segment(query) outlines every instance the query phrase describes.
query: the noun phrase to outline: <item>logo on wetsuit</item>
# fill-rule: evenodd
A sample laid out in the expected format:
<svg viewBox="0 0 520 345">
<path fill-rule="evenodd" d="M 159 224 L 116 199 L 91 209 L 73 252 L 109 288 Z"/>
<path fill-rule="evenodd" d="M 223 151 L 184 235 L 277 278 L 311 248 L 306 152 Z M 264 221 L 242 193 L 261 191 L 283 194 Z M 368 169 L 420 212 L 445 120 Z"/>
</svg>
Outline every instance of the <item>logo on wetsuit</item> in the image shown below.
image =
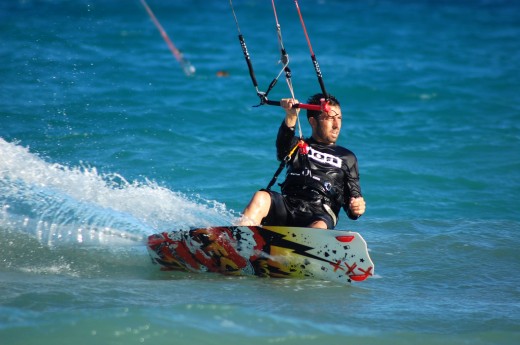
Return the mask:
<svg viewBox="0 0 520 345">
<path fill-rule="evenodd" d="M 337 157 L 330 154 L 324 153 L 317 150 L 311 147 L 309 147 L 309 149 L 308 156 L 312 159 L 318 162 L 325 164 L 331 165 L 338 168 L 341 168 L 342 164 L 342 160 Z"/>
</svg>

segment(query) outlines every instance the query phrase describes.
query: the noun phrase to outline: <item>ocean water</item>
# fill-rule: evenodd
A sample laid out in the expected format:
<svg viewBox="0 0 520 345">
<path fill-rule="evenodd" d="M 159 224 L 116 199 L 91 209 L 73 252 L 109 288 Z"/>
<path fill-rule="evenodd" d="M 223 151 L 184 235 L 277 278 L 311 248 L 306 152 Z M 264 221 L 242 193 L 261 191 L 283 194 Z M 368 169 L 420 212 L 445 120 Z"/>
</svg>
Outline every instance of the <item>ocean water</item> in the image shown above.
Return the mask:
<svg viewBox="0 0 520 345">
<path fill-rule="evenodd" d="M 0 2 L 0 344 L 518 344 L 520 340 L 520 108 L 520 2 L 502 0 L 461 1 L 377 0 L 372 1 L 300 0 L 300 8 L 328 91 L 341 100 L 345 117 L 340 142 L 358 155 L 363 193 L 367 202 L 367 213 L 355 223 L 342 214 L 338 227 L 362 233 L 376 266 L 376 277 L 348 286 L 325 281 L 245 278 L 165 272 L 151 264 L 143 243 L 148 234 L 188 226 L 226 225 L 234 222 L 254 191 L 266 186 L 277 167 L 274 141 L 283 113 L 280 108 L 258 104 L 237 37 L 238 33 L 228 1 L 147 1 L 171 39 L 197 71 L 187 77 L 139 1 L 59 0 L 16 0 Z M 260 88 L 264 90 L 281 69 L 272 7 L 270 1 L 234 0 L 235 11 L 253 63 Z M 320 91 L 294 1 L 278 0 L 276 5 L 298 100 Z M 283 76 L 269 97 L 276 100 L 290 95 Z M 303 132 L 307 135 L 310 129 L 302 115 Z M 227 71 L 228 77 L 217 77 L 217 71 Z"/>
</svg>

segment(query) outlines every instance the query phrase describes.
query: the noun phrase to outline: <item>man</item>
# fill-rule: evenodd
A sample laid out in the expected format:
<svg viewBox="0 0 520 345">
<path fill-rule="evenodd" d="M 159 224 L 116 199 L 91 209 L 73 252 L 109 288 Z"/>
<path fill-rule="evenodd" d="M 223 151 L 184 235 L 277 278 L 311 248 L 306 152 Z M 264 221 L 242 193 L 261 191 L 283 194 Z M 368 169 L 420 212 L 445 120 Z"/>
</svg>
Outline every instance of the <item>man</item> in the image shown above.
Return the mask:
<svg viewBox="0 0 520 345">
<path fill-rule="evenodd" d="M 307 117 L 312 130 L 311 138 L 301 142 L 295 134 L 295 126 L 300 109 L 292 109 L 293 105 L 299 102 L 295 99 L 282 99 L 281 104 L 286 113 L 285 119 L 280 126 L 276 142 L 278 160 L 288 159 L 286 179 L 281 185 L 281 194 L 270 190 L 261 190 L 256 192 L 243 213 L 240 225 L 281 225 L 333 229 L 336 224 L 340 209 L 344 209 L 350 219 L 357 220 L 365 211 L 365 203 L 360 190 L 357 159 L 353 152 L 335 144 L 340 134 L 342 115 L 339 102 L 334 96 L 329 96 L 327 107 L 322 107 L 322 111 L 307 110 Z M 308 104 L 322 104 L 323 94 L 316 94 L 309 99 Z"/>
</svg>

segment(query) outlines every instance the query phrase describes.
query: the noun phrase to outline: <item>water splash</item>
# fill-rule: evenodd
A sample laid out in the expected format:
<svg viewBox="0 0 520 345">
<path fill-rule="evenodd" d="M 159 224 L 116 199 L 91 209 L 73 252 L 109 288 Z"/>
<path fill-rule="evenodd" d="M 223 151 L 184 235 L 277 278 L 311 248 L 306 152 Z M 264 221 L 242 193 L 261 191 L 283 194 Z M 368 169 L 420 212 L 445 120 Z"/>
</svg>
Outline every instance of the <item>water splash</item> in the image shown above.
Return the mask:
<svg viewBox="0 0 520 345">
<path fill-rule="evenodd" d="M 117 244 L 142 242 L 149 234 L 160 231 L 215 224 L 231 224 L 234 215 L 222 204 L 197 198 L 191 198 L 163 187 L 150 180 L 129 182 L 120 174 L 99 174 L 95 167 L 80 166 L 76 167 L 69 167 L 45 161 L 25 148 L 15 143 L 9 143 L 0 138 L 0 226 L 31 234 L 44 244 L 51 245 L 64 243 L 101 244 Z"/>
</svg>

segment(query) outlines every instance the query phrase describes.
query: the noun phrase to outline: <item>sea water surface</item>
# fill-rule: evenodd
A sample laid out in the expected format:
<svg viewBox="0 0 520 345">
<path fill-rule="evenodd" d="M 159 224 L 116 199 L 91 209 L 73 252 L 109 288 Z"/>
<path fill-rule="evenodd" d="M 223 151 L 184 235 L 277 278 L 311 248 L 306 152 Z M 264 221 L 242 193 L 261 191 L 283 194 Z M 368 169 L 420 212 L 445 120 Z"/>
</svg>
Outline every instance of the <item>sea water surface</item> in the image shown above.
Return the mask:
<svg viewBox="0 0 520 345">
<path fill-rule="evenodd" d="M 60 0 L 13 0 L 0 3 L 0 344 L 518 344 L 520 340 L 520 67 L 520 2 L 502 0 L 432 1 L 406 0 L 343 1 L 337 0 L 301 0 L 299 5 L 328 91 L 341 100 L 344 120 L 339 143 L 357 153 L 367 213 L 355 223 L 343 214 L 337 227 L 360 232 L 366 240 L 376 267 L 376 277 L 348 286 L 326 281 L 244 278 L 164 272 L 152 264 L 142 243 L 148 234 L 189 226 L 232 225 L 255 190 L 266 186 L 277 167 L 274 140 L 284 112 L 273 106 L 251 107 L 258 102 L 237 37 L 238 33 L 228 1 L 147 1 L 171 39 L 197 70 L 191 78 L 185 75 L 140 1 Z M 271 1 L 235 0 L 235 11 L 252 59 L 260 90 L 264 90 L 281 68 Z M 294 2 L 278 0 L 276 4 L 297 98 L 302 101 L 320 89 Z M 283 74 L 269 97 L 275 100 L 290 96 Z M 302 115 L 303 134 L 309 135 L 309 127 Z M 227 71 L 228 77 L 217 77 L 218 71 Z"/>
</svg>

